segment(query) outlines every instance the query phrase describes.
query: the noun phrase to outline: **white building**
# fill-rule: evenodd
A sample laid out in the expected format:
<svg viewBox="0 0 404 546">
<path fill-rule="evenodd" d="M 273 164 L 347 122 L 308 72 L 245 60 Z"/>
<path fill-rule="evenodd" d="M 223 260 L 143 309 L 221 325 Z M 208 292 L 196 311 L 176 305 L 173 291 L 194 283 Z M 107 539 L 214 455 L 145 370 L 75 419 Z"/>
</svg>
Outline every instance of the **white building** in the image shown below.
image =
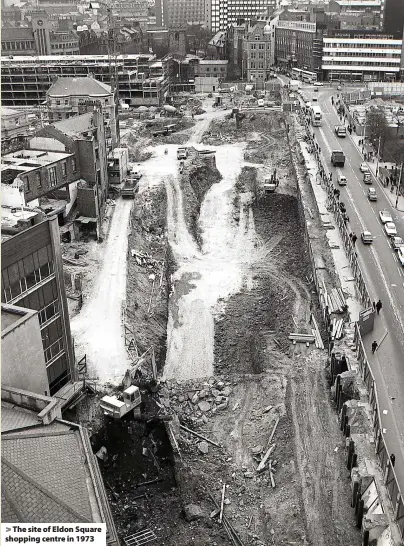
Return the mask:
<svg viewBox="0 0 404 546">
<path fill-rule="evenodd" d="M 268 8 L 276 8 L 279 0 L 206 0 L 206 25 L 211 31 L 215 33 L 221 30 L 226 30 L 229 24 L 237 23 L 241 20 L 253 19 L 256 18 Z"/>
<path fill-rule="evenodd" d="M 322 68 L 326 80 L 375 81 L 393 81 L 399 79 L 403 44 L 403 40 L 397 36 L 365 31 L 334 31 L 331 35 L 325 36 L 323 40 Z"/>
</svg>

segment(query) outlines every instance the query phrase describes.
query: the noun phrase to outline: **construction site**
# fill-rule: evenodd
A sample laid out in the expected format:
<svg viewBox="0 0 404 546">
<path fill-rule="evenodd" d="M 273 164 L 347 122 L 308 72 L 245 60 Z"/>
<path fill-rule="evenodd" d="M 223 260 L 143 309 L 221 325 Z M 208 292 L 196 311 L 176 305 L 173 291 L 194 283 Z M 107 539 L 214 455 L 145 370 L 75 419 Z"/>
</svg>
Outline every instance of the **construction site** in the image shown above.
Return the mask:
<svg viewBox="0 0 404 546">
<path fill-rule="evenodd" d="M 167 546 L 249 545 L 361 546 L 363 537 L 352 493 L 352 465 L 347 467 L 347 442 L 338 419 L 340 407 L 330 380 L 329 329 L 322 310 L 313 263 L 321 261 L 324 287 L 334 302 L 334 344 L 349 338 L 349 294 L 341 287 L 326 231 L 311 186 L 303 127 L 298 115 L 273 109 L 265 113 L 233 109 L 235 99 L 224 99 L 219 108 L 206 95 L 186 109 L 173 136 L 153 135 L 157 123 L 129 119 L 121 139 L 143 174 L 135 199 L 116 198 L 108 203 L 103 244 L 65 244 L 63 257 L 82 251 L 81 268 L 68 269 L 73 278 L 80 277 L 81 305 L 70 299 L 77 358 L 85 354 L 90 378 L 97 382 L 98 394 L 81 402 L 72 412 L 90 431 L 93 448 L 97 455 L 122 544 L 156 543 Z M 135 386 L 140 397 L 119 419 L 106 416 L 101 399 L 119 397 Z M 343 385 L 344 400 L 364 398 L 352 381 Z M 177 159 L 178 144 L 186 147 L 185 159 Z M 309 247 L 308 237 L 312 237 L 315 259 Z M 344 349 L 355 358 L 348 345 Z"/>
</svg>

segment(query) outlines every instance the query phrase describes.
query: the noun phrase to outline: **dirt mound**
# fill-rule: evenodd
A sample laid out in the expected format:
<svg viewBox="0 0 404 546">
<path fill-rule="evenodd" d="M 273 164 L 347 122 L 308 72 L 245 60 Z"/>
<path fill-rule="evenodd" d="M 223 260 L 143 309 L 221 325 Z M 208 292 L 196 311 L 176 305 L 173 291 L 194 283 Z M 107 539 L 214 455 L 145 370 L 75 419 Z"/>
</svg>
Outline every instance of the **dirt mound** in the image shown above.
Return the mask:
<svg viewBox="0 0 404 546">
<path fill-rule="evenodd" d="M 181 188 L 184 196 L 184 212 L 187 224 L 193 236 L 199 245 L 201 243 L 198 222 L 201 204 L 206 194 L 213 184 L 220 182 L 222 176 L 217 168 L 214 156 L 212 157 L 200 157 L 195 150 L 191 150 L 191 152 L 185 163 L 185 167 L 183 175 L 180 179 Z"/>
</svg>

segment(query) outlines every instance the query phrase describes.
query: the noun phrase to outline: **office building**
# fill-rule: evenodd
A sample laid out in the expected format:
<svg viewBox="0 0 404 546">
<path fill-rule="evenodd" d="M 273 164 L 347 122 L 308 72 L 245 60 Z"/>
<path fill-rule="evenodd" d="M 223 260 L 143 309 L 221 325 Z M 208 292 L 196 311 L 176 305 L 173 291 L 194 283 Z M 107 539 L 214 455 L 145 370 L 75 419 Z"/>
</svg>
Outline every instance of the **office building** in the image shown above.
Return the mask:
<svg viewBox="0 0 404 546">
<path fill-rule="evenodd" d="M 156 12 L 156 22 L 157 26 L 165 26 L 169 28 L 178 27 L 184 27 L 187 25 L 199 25 L 205 23 L 205 4 L 210 0 L 156 0 L 155 4 Z"/>
<path fill-rule="evenodd" d="M 52 395 L 61 389 L 65 384 L 76 380 L 76 370 L 64 282 L 59 230 L 57 217 L 52 217 L 7 238 L 3 238 L 1 251 L 2 289 L 1 303 L 23 308 L 22 314 L 29 310 L 37 312 L 48 384 L 50 393 L 38 393 Z M 18 361 L 14 363 L 15 373 L 19 376 L 26 362 Z M 31 338 L 38 341 L 37 333 L 31 328 Z M 27 355 L 27 348 L 22 346 L 21 355 Z M 7 372 L 7 376 L 11 383 L 12 370 Z M 24 343 L 24 337 L 13 338 Z M 27 377 L 27 386 L 31 379 Z M 15 349 L 13 355 L 18 353 Z M 9 365 L 13 366 L 12 360 Z"/>
<path fill-rule="evenodd" d="M 362 32 L 354 31 L 330 31 L 323 37 L 323 47 L 322 68 L 325 79 L 332 81 L 338 80 L 357 81 L 394 81 L 400 79 L 400 70 L 403 42 L 402 35 L 396 35 L 373 31 Z"/>
<path fill-rule="evenodd" d="M 340 23 L 340 29 L 357 29 L 382 30 L 383 20 L 383 0 L 330 0 L 327 11 L 330 16 L 337 19 Z"/>
<path fill-rule="evenodd" d="M 2 77 L 1 82 L 2 104 L 9 107 L 21 105 L 28 106 L 38 106 L 45 101 L 47 92 L 54 82 L 55 77 L 81 78 L 90 75 L 99 82 L 110 85 L 110 76 L 108 59 L 107 55 L 79 56 L 61 56 L 57 58 L 51 56 L 39 57 L 28 57 L 2 58 Z M 133 106 L 150 105 L 161 106 L 165 100 L 165 95 L 168 89 L 168 77 L 165 72 L 163 62 L 156 62 L 154 55 L 118 55 L 113 61 L 116 65 L 118 79 L 119 99 Z"/>
<path fill-rule="evenodd" d="M 287 20 L 278 20 L 275 32 L 275 57 L 277 65 L 286 67 L 290 69 L 294 67 L 310 71 L 311 72 L 317 74 L 318 79 L 321 79 L 322 47 L 322 31 L 319 31 L 316 22 Z"/>
<path fill-rule="evenodd" d="M 383 4 L 383 30 L 387 33 L 392 33 L 394 34 L 399 33 L 403 34 L 404 24 L 404 4 L 402 0 L 382 0 Z"/>
<path fill-rule="evenodd" d="M 239 24 L 244 21 L 256 18 L 268 8 L 275 9 L 277 4 L 277 0 L 206 0 L 205 17 L 205 25 L 214 33 L 222 30 L 226 30 L 230 24 Z"/>
</svg>

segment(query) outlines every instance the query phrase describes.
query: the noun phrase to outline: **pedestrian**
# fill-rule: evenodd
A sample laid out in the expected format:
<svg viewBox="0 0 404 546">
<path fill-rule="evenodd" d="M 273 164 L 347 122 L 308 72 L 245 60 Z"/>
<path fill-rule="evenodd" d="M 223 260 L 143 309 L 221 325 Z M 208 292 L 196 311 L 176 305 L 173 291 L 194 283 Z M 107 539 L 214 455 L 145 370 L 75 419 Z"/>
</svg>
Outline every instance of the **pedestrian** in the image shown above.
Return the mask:
<svg viewBox="0 0 404 546">
<path fill-rule="evenodd" d="M 375 312 L 376 308 L 376 302 L 373 301 L 373 309 Z"/>
<path fill-rule="evenodd" d="M 355 246 L 357 240 L 357 236 L 354 232 L 352 235 L 352 245 Z"/>
<path fill-rule="evenodd" d="M 378 347 L 378 345 L 377 341 L 373 341 L 371 348 L 372 348 L 372 354 L 374 354 Z"/>
<path fill-rule="evenodd" d="M 393 454 L 390 455 L 391 466 L 394 467 L 395 465 L 395 455 Z"/>
<path fill-rule="evenodd" d="M 385 183 L 386 181 L 386 187 L 390 186 L 389 185 L 389 181 L 390 182 L 389 176 L 386 176 Z"/>
<path fill-rule="evenodd" d="M 382 310 L 382 303 L 380 299 L 379 299 L 376 304 L 377 315 L 378 313 L 379 315 L 381 308 Z"/>
<path fill-rule="evenodd" d="M 332 173 L 330 173 L 329 177 L 330 183 L 332 180 Z"/>
</svg>

